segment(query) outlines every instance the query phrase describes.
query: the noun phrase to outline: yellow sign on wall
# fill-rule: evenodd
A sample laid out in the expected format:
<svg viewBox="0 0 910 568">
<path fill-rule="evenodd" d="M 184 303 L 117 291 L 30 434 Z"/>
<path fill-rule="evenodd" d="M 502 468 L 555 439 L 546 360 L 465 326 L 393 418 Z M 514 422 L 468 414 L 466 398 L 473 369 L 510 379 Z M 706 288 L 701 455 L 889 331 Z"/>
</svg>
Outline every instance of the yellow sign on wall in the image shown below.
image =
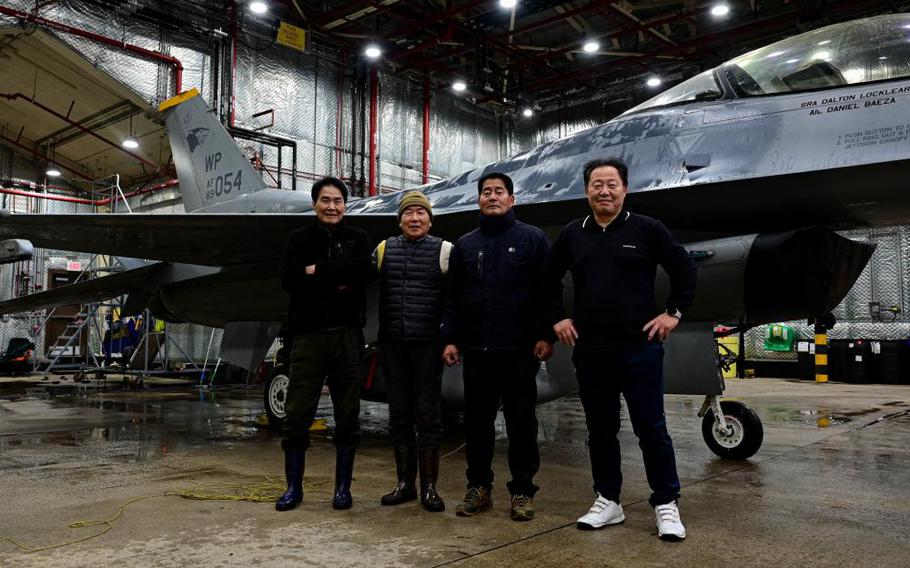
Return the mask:
<svg viewBox="0 0 910 568">
<path fill-rule="evenodd" d="M 306 51 L 307 43 L 307 30 L 294 26 L 281 20 L 277 34 L 277 43 L 302 51 Z"/>
</svg>

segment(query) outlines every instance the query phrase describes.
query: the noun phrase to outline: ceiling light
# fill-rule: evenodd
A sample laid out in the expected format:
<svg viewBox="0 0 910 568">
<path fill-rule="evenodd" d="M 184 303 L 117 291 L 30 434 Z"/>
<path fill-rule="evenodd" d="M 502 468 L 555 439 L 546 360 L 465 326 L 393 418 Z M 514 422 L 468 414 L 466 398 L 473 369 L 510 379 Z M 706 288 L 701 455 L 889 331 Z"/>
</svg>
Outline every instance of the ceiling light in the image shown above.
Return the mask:
<svg viewBox="0 0 910 568">
<path fill-rule="evenodd" d="M 785 51 L 775 51 L 767 56 L 767 58 L 772 58 L 777 57 L 785 53 Z"/>
<path fill-rule="evenodd" d="M 129 136 L 122 141 L 122 147 L 129 149 L 136 149 L 140 146 L 138 140 L 131 136 Z"/>
<path fill-rule="evenodd" d="M 825 41 L 817 42 L 819 43 L 816 45 L 822 46 L 820 45 L 825 45 L 831 42 L 831 40 L 823 40 Z"/>
<path fill-rule="evenodd" d="M 372 59 L 376 59 L 380 57 L 382 53 L 379 47 L 375 45 L 370 45 L 365 49 L 364 53 L 368 58 Z"/>
<path fill-rule="evenodd" d="M 524 117 L 528 118 L 532 117 L 534 113 L 532 109 L 528 107 L 527 107 L 523 109 L 522 114 Z"/>
<path fill-rule="evenodd" d="M 499 4 L 503 8 L 512 8 L 516 6 L 517 4 L 517 0 L 500 0 Z"/>
<path fill-rule="evenodd" d="M 466 90 L 466 85 L 464 81 L 460 80 L 456 80 L 452 85 L 452 89 L 457 92 L 461 92 Z"/>
<path fill-rule="evenodd" d="M 259 0 L 254 0 L 248 4 L 249 10 L 255 14 L 260 15 L 265 14 L 268 10 L 268 6 L 266 2 Z"/>
<path fill-rule="evenodd" d="M 813 60 L 823 60 L 828 61 L 831 57 L 830 52 L 823 50 L 815 53 L 812 57 Z"/>
<path fill-rule="evenodd" d="M 877 59 L 881 60 L 886 60 L 888 59 L 887 56 L 882 56 Z"/>
<path fill-rule="evenodd" d="M 789 64 L 795 63 L 799 61 L 799 59 L 793 58 L 795 59 L 790 59 L 785 62 Z"/>
<path fill-rule="evenodd" d="M 588 53 L 592 53 L 596 52 L 600 49 L 600 45 L 597 41 L 593 40 L 589 40 L 583 44 L 583 50 Z"/>
<path fill-rule="evenodd" d="M 726 4 L 717 4 L 711 8 L 711 14 L 716 17 L 725 17 L 730 11 L 730 7 Z"/>
<path fill-rule="evenodd" d="M 60 171 L 57 169 L 53 167 L 49 167 L 46 171 L 46 175 L 49 177 L 58 177 L 62 175 Z"/>
<path fill-rule="evenodd" d="M 646 81 L 646 85 L 649 87 L 654 88 L 659 86 L 662 84 L 662 80 L 658 77 L 651 77 Z"/>
</svg>

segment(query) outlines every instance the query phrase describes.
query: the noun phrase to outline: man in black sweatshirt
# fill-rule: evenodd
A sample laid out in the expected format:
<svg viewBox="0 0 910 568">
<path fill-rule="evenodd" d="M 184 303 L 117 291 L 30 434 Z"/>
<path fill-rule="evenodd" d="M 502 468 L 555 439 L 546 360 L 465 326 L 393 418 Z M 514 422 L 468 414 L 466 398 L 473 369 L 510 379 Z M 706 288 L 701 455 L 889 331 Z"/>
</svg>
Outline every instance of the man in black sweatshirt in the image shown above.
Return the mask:
<svg viewBox="0 0 910 568">
<path fill-rule="evenodd" d="M 618 159 L 593 160 L 584 166 L 585 190 L 592 214 L 566 225 L 555 243 L 545 265 L 549 303 L 549 319 L 560 341 L 574 347 L 573 360 L 587 422 L 594 488 L 598 496 L 588 513 L 576 521 L 579 529 L 595 529 L 622 522 L 620 452 L 617 435 L 620 427 L 620 393 L 625 397 L 634 433 L 638 437 L 652 494 L 649 502 L 655 510 L 659 536 L 668 541 L 685 539 L 685 530 L 678 511 L 679 485 L 672 442 L 666 427 L 663 403 L 663 348 L 661 344 L 671 333 L 694 298 L 697 269 L 687 253 L 660 221 L 630 212 L 623 208 L 628 182 L 627 166 Z M 654 285 L 658 263 L 665 269 L 671 279 L 671 292 L 663 311 L 656 306 Z M 567 318 L 562 305 L 562 280 L 567 270 L 572 274 L 575 302 L 574 319 Z"/>
<path fill-rule="evenodd" d="M 360 440 L 359 412 L 360 406 L 361 358 L 364 341 L 362 330 L 365 320 L 365 285 L 372 277 L 371 247 L 366 233 L 342 222 L 348 193 L 344 182 L 328 176 L 316 182 L 311 190 L 316 218 L 312 224 L 290 234 L 284 256 L 282 279 L 283 286 L 290 296 L 288 323 L 294 334 L 286 406 L 286 416 L 282 432 L 288 490 L 276 501 L 276 510 L 283 511 L 294 508 L 302 499 L 302 487 L 305 453 L 310 444 L 309 429 L 313 422 L 324 383 L 328 384 L 334 409 L 336 458 L 334 509 L 348 509 L 353 504 L 350 491 L 355 450 Z"/>
<path fill-rule="evenodd" d="M 501 400 L 509 442 L 508 461 L 512 479 L 507 485 L 511 495 L 511 518 L 520 522 L 533 519 L 533 498 L 538 488 L 532 481 L 539 468 L 536 413 L 537 387 L 536 379 L 541 362 L 551 357 L 555 336 L 543 320 L 539 292 L 542 282 L 542 266 L 549 249 L 549 241 L 540 229 L 516 220 L 512 207 L 515 202 L 512 179 L 502 173 L 488 173 L 478 180 L 479 227 L 460 238 L 453 249 L 449 264 L 448 297 L 443 316 L 442 337 L 446 346 L 442 357 L 451 366 L 464 354 L 465 432 L 468 488 L 464 500 L 455 508 L 458 516 L 473 516 L 492 507 L 491 493 L 493 480 L 492 462 L 495 442 L 494 423 Z"/>
</svg>

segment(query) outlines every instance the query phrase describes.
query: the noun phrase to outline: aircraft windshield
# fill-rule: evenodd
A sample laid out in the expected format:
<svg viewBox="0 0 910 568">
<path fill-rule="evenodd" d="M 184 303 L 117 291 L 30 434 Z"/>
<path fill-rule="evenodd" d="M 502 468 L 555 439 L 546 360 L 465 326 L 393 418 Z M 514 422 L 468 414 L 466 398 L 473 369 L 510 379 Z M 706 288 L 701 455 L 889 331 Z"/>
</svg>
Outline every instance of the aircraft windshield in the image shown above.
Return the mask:
<svg viewBox="0 0 910 568">
<path fill-rule="evenodd" d="M 784 40 L 741 56 L 721 66 L 725 76 L 745 95 L 775 94 L 841 86 L 910 76 L 910 15 L 899 14 L 878 17 L 833 25 Z"/>
<path fill-rule="evenodd" d="M 740 95 L 751 96 L 795 92 L 906 77 L 910 77 L 910 14 L 893 14 L 832 25 L 774 43 L 736 58 L 717 68 L 734 86 Z M 624 113 L 628 114 L 649 108 L 712 97 L 711 91 L 720 91 L 712 75 L 715 70 L 701 73 Z"/>
<path fill-rule="evenodd" d="M 714 77 L 714 70 L 708 70 L 668 89 L 659 95 L 623 113 L 630 114 L 648 108 L 669 105 L 698 100 L 702 98 L 715 98 L 721 96 L 721 91 Z"/>
</svg>

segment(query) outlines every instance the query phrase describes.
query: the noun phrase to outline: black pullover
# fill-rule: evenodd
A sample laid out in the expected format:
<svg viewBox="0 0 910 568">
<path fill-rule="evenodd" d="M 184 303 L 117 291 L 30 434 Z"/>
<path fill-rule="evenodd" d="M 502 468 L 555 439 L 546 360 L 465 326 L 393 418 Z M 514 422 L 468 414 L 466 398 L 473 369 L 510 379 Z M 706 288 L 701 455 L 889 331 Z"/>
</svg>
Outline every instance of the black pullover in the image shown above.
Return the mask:
<svg viewBox="0 0 910 568">
<path fill-rule="evenodd" d="M 665 306 L 668 312 L 684 312 L 692 304 L 696 283 L 696 267 L 685 250 L 662 223 L 650 217 L 622 211 L 606 228 L 600 227 L 592 216 L 577 220 L 564 227 L 550 253 L 545 265 L 548 322 L 552 325 L 567 317 L 563 305 L 563 278 L 567 270 L 571 272 L 574 285 L 574 324 L 579 335 L 574 349 L 587 352 L 631 350 L 647 344 L 647 335 L 641 328 L 663 310 L 656 307 L 655 284 L 657 264 L 661 265 L 671 278 L 671 292 Z"/>
</svg>

